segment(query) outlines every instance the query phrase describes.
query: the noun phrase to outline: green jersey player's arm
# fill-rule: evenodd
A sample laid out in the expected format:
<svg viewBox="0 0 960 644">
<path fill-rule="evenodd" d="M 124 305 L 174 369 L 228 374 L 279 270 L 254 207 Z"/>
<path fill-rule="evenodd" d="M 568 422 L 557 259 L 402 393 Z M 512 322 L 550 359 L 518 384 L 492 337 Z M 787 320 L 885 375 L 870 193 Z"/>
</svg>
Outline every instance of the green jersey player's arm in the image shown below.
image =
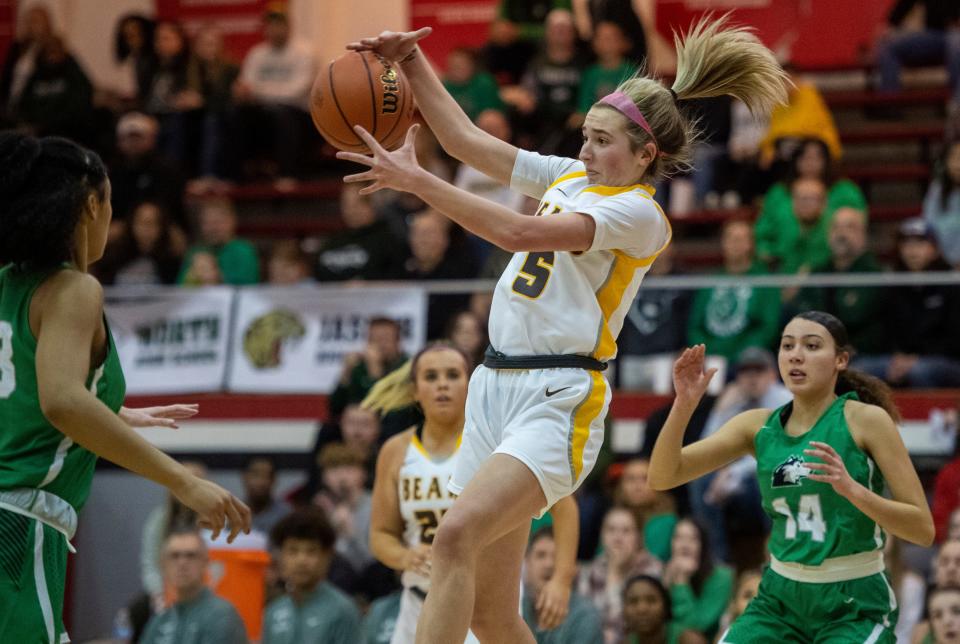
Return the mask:
<svg viewBox="0 0 960 644">
<path fill-rule="evenodd" d="M 846 419 L 855 439 L 877 464 L 889 488 L 893 498 L 889 499 L 875 493 L 860 484 L 855 485 L 848 500 L 887 531 L 901 538 L 928 548 L 933 542 L 935 531 L 932 517 L 923 488 L 896 425 L 886 411 L 879 407 L 849 400 L 845 406 Z"/>
<path fill-rule="evenodd" d="M 107 337 L 103 324 L 103 289 L 94 277 L 75 270 L 62 270 L 51 276 L 37 290 L 30 304 L 30 323 L 37 341 L 36 367 L 39 402 L 42 412 L 52 425 L 75 442 L 96 454 L 170 489 L 177 498 L 199 513 L 201 522 L 218 534 L 223 527 L 225 515 L 231 520 L 231 541 L 241 529 L 249 531 L 250 517 L 249 509 L 219 486 L 192 475 L 180 464 L 156 448 L 135 432 L 85 386 L 90 369 L 92 354 L 103 354 Z"/>
</svg>

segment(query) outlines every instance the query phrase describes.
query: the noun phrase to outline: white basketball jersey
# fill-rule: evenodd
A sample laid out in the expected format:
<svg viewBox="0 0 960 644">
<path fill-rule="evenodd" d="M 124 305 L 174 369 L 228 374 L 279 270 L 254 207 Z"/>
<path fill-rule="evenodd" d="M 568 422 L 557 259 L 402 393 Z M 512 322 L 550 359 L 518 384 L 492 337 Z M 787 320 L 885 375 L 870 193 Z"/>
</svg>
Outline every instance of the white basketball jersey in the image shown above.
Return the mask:
<svg viewBox="0 0 960 644">
<path fill-rule="evenodd" d="M 452 505 L 456 496 L 447 490 L 447 484 L 453 473 L 456 456 L 461 444 L 458 439 L 457 451 L 441 460 L 432 458 L 420 442 L 420 427 L 411 437 L 398 477 L 400 510 L 404 523 L 404 543 L 412 548 L 422 543 L 431 545 L 441 517 Z M 403 586 L 415 586 L 426 592 L 429 588 L 429 580 L 411 571 L 405 571 L 402 575 Z"/>
<path fill-rule="evenodd" d="M 594 240 L 589 250 L 582 252 L 521 252 L 514 255 L 497 284 L 492 303 L 489 332 L 493 348 L 509 356 L 534 355 L 580 354 L 606 361 L 616 356 L 616 340 L 628 310 L 649 267 L 671 239 L 670 224 L 659 206 L 653 199 L 654 189 L 642 184 L 620 187 L 589 184 L 583 163 L 572 159 L 543 155 L 521 150 L 518 154 L 511 181 L 511 188 L 541 200 L 537 216 L 548 216 L 563 212 L 578 212 L 592 217 L 596 225 Z"/>
</svg>

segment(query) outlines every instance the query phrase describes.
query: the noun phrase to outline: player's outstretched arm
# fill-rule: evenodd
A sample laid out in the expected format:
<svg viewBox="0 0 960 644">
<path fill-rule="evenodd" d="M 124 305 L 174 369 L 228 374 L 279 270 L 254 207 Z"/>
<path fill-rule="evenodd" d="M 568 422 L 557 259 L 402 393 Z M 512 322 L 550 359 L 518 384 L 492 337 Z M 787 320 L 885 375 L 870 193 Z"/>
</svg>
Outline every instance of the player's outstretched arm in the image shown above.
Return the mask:
<svg viewBox="0 0 960 644">
<path fill-rule="evenodd" d="M 504 184 L 509 186 L 518 150 L 516 147 L 485 132 L 476 126 L 446 90 L 417 43 L 431 33 L 431 29 L 426 27 L 414 32 L 396 32 L 386 31 L 375 37 L 348 44 L 346 48 L 359 51 L 370 50 L 400 65 L 414 93 L 418 108 L 441 145 L 448 154 Z"/>
<path fill-rule="evenodd" d="M 103 291 L 99 283 L 91 276 L 74 271 L 60 271 L 41 286 L 33 303 L 39 307 L 39 329 L 37 335 L 36 365 L 39 400 L 42 412 L 53 425 L 76 443 L 124 468 L 167 487 L 179 500 L 198 513 L 201 526 L 210 528 L 216 537 L 229 521 L 230 541 L 242 530 L 249 531 L 251 515 L 247 507 L 221 487 L 192 475 L 184 467 L 152 445 L 134 431 L 84 386 L 90 367 L 90 356 L 95 334 L 101 328 L 103 312 Z"/>
<path fill-rule="evenodd" d="M 717 469 L 750 452 L 751 438 L 766 417 L 767 410 L 754 410 L 737 415 L 710 436 L 685 447 L 682 446 L 685 430 L 709 383 L 717 369 L 704 370 L 705 346 L 701 344 L 684 350 L 674 365 L 674 375 L 675 399 L 652 452 L 648 477 L 650 488 L 657 490 L 666 490 L 676 487 Z"/>
<path fill-rule="evenodd" d="M 553 530 L 555 546 L 555 564 L 553 574 L 538 595 L 536 608 L 540 630 L 548 630 L 559 627 L 567 617 L 571 589 L 577 574 L 577 552 L 579 541 L 579 510 L 576 501 L 572 495 L 560 499 L 549 510 L 553 520 Z"/>
</svg>

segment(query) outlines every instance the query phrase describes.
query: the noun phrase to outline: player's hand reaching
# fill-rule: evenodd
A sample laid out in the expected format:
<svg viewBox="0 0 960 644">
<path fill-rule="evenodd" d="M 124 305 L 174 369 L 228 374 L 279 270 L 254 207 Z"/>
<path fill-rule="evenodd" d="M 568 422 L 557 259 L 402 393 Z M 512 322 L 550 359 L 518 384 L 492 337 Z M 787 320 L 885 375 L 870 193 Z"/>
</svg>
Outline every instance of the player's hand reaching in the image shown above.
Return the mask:
<svg viewBox="0 0 960 644">
<path fill-rule="evenodd" d="M 251 523 L 251 511 L 244 503 L 216 484 L 190 474 L 187 479 L 176 489 L 171 490 L 176 498 L 198 514 L 198 526 L 212 530 L 212 539 L 216 540 L 222 530 L 229 529 L 228 544 L 232 542 L 241 531 L 249 534 Z"/>
<path fill-rule="evenodd" d="M 373 182 L 359 190 L 360 195 L 370 194 L 384 188 L 390 188 L 406 192 L 414 192 L 414 185 L 420 174 L 425 172 L 418 163 L 415 152 L 415 139 L 420 125 L 414 124 L 407 131 L 403 145 L 393 152 L 384 149 L 374 137 L 360 126 L 355 126 L 354 131 L 367 145 L 373 154 L 369 156 L 357 153 L 341 151 L 336 154 L 337 158 L 368 166 L 369 170 L 365 172 L 344 176 L 344 183 Z"/>
<path fill-rule="evenodd" d="M 416 548 L 408 549 L 403 564 L 403 571 L 411 571 L 428 578 L 430 577 L 431 567 L 431 546 L 424 544 L 419 544 Z"/>
<path fill-rule="evenodd" d="M 121 407 L 118 416 L 131 427 L 166 427 L 174 429 L 179 428 L 175 421 L 194 417 L 199 411 L 197 404 L 175 404 L 171 405 L 140 408 L 131 408 Z"/>
<path fill-rule="evenodd" d="M 570 585 L 554 576 L 543 587 L 537 598 L 536 608 L 539 630 L 548 630 L 560 627 L 567 615 L 571 590 Z"/>
<path fill-rule="evenodd" d="M 817 441 L 810 441 L 811 449 L 805 449 L 803 453 L 820 459 L 823 462 L 814 462 L 808 461 L 804 464 L 812 473 L 806 477 L 810 479 L 830 484 L 839 495 L 849 499 L 856 487 L 861 486 L 849 474 L 842 459 L 833 447 L 825 443 Z"/>
<path fill-rule="evenodd" d="M 674 387 L 677 399 L 692 402 L 696 402 L 701 399 L 717 369 L 713 368 L 704 371 L 705 357 L 705 345 L 699 344 L 684 350 L 680 357 L 675 362 L 673 372 Z"/>
<path fill-rule="evenodd" d="M 386 60 L 396 62 L 408 56 L 416 46 L 418 41 L 429 35 L 433 29 L 429 27 L 425 27 L 416 31 L 408 32 L 383 31 L 379 36 L 367 38 L 347 44 L 346 48 L 355 51 L 372 51 Z"/>
</svg>

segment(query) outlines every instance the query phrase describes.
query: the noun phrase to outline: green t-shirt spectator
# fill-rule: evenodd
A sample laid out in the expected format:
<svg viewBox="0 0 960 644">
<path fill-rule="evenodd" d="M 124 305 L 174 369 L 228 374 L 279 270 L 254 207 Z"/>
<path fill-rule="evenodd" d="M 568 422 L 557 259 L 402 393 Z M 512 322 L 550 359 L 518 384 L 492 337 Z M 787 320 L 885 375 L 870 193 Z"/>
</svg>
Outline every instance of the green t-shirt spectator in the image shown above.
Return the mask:
<svg viewBox="0 0 960 644">
<path fill-rule="evenodd" d="M 330 396 L 329 401 L 330 412 L 334 416 L 339 416 L 348 405 L 362 402 L 377 380 L 370 375 L 365 361 L 361 360 L 351 371 L 347 385 L 339 384 Z M 388 374 L 403 365 L 409 357 L 402 353 L 394 361 L 385 365 L 384 374 Z"/>
<path fill-rule="evenodd" d="M 289 594 L 276 599 L 267 608 L 264 618 L 261 644 L 356 644 L 362 641 L 360 613 L 351 599 L 328 583 L 322 581 L 314 591 L 298 605 Z"/>
<path fill-rule="evenodd" d="M 691 629 L 704 634 L 711 641 L 716 632 L 721 617 L 730 601 L 734 588 L 734 579 L 732 570 L 725 566 L 716 566 L 704 583 L 699 594 L 695 594 L 691 584 L 675 584 L 670 587 L 674 622 L 686 629 Z"/>
<path fill-rule="evenodd" d="M 225 244 L 217 247 L 203 245 L 191 247 L 186 254 L 177 280 L 178 284 L 184 284 L 194 254 L 201 252 L 209 252 L 215 255 L 221 272 L 224 284 L 233 285 L 240 285 L 255 284 L 259 282 L 260 276 L 259 258 L 256 248 L 251 242 L 241 239 L 233 239 Z"/>
<path fill-rule="evenodd" d="M 244 644 L 248 643 L 245 627 L 234 606 L 208 589 L 204 589 L 198 597 L 191 601 L 175 604 L 167 610 L 151 618 L 147 624 L 143 635 L 139 641 L 140 644 Z"/>
<path fill-rule="evenodd" d="M 701 289 L 695 295 L 688 324 L 688 341 L 691 345 L 704 343 L 709 354 L 724 356 L 731 365 L 743 349 L 753 346 L 769 349 L 773 347 L 778 336 L 780 320 L 780 294 L 777 288 L 761 288 L 739 285 L 730 286 Z M 760 275 L 768 273 L 759 263 L 755 263 L 744 275 Z M 730 275 L 724 269 L 718 275 Z"/>
<path fill-rule="evenodd" d="M 504 19 L 514 23 L 517 27 L 521 39 L 540 42 L 544 36 L 546 15 L 553 9 L 559 9 L 572 10 L 571 0 L 500 0 L 497 13 L 498 18 Z"/>
<path fill-rule="evenodd" d="M 633 75 L 635 71 L 634 67 L 627 62 L 622 62 L 619 66 L 612 68 L 606 68 L 596 64 L 587 67 L 581 79 L 578 102 L 578 112 L 586 114 L 594 103 L 605 96 L 615 91 L 620 83 Z"/>
<path fill-rule="evenodd" d="M 667 623 L 666 644 L 679 644 L 680 636 L 686 629 L 680 624 L 674 621 Z M 634 634 L 628 634 L 625 640 L 625 644 L 645 644 L 641 642 L 638 635 Z"/>
<path fill-rule="evenodd" d="M 485 72 L 477 72 L 470 80 L 464 83 L 457 83 L 447 80 L 443 80 L 443 85 L 472 121 L 475 121 L 478 115 L 485 110 L 490 109 L 504 110 L 504 106 L 499 96 L 499 89 L 493 76 Z"/>
<path fill-rule="evenodd" d="M 802 265 L 810 267 L 821 264 L 829 259 L 830 253 L 827 243 L 827 234 L 834 212 L 841 207 L 850 207 L 867 212 L 867 204 L 864 195 L 854 183 L 844 178 L 833 183 L 827 192 L 824 213 L 815 225 L 805 232 L 793 212 L 792 197 L 788 186 L 781 182 L 771 187 L 764 199 L 760 215 L 755 224 L 756 254 L 762 261 L 779 260 L 780 272 L 793 273 Z"/>
<path fill-rule="evenodd" d="M 524 596 L 522 611 L 522 617 L 533 633 L 537 644 L 575 644 L 599 642 L 603 642 L 603 632 L 600 614 L 590 601 L 574 591 L 570 595 L 567 617 L 559 627 L 549 630 L 539 630 L 537 614 L 533 600 L 528 594 Z"/>
<path fill-rule="evenodd" d="M 364 644 L 390 644 L 399 613 L 402 591 L 398 591 L 376 600 L 371 604 L 367 613 L 363 620 L 363 630 Z"/>
</svg>

